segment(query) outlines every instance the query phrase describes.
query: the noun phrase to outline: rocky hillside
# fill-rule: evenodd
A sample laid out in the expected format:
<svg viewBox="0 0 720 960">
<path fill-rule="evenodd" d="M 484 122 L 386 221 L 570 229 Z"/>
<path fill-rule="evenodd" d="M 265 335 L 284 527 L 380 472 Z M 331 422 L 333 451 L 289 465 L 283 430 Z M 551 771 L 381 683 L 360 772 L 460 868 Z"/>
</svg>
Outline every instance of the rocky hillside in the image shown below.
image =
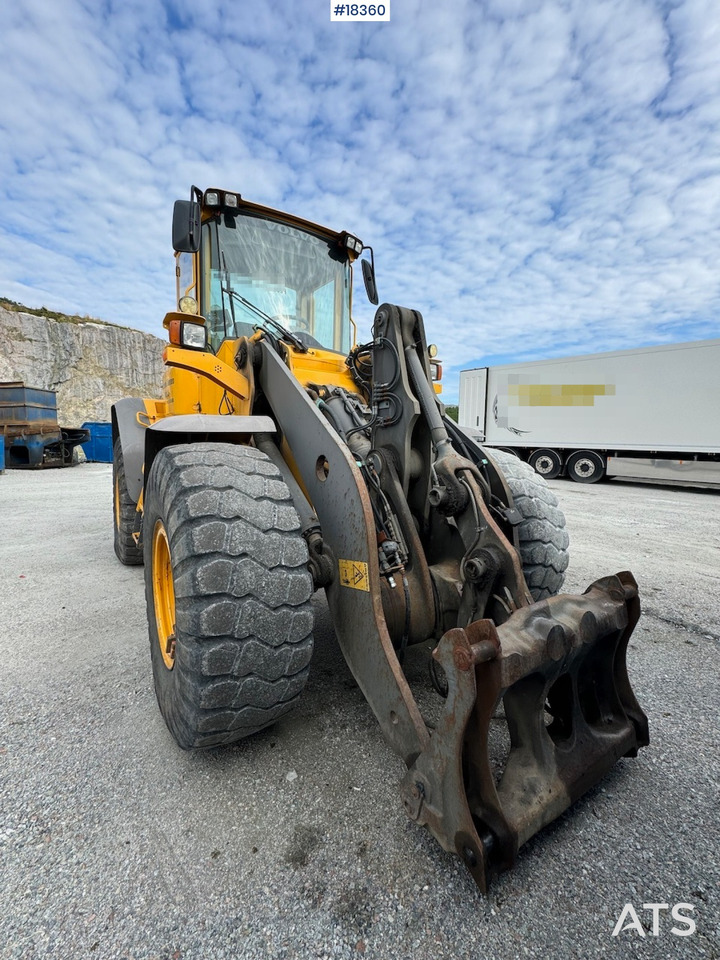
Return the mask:
<svg viewBox="0 0 720 960">
<path fill-rule="evenodd" d="M 22 380 L 29 386 L 56 390 L 59 422 L 62 426 L 77 427 L 86 421 L 109 421 L 111 404 L 125 396 L 160 396 L 163 368 L 161 356 L 164 342 L 153 335 L 87 318 L 67 317 L 47 311 L 25 312 L 21 305 L 0 301 L 0 381 Z"/>
</svg>

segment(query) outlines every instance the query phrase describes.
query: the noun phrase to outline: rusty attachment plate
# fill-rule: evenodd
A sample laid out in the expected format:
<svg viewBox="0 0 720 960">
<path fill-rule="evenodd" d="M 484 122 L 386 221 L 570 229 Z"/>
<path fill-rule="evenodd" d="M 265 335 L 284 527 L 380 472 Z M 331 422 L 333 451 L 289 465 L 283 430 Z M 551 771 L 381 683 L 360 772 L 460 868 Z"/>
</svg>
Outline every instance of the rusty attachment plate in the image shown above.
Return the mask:
<svg viewBox="0 0 720 960">
<path fill-rule="evenodd" d="M 631 690 L 626 667 L 627 643 L 639 616 L 637 585 L 629 572 L 595 581 L 582 596 L 558 596 L 520 609 L 498 628 L 488 619 L 445 632 L 433 655 L 447 674 L 448 692 L 443 714 L 427 745 L 410 768 L 401 786 L 402 801 L 411 819 L 428 827 L 445 849 L 460 855 L 483 893 L 493 874 L 512 866 L 521 845 L 555 818 L 606 774 L 620 757 L 633 756 L 648 743 L 648 723 Z M 496 771 L 497 757 L 490 757 L 491 724 L 504 724 L 509 744 L 501 771 Z"/>
</svg>

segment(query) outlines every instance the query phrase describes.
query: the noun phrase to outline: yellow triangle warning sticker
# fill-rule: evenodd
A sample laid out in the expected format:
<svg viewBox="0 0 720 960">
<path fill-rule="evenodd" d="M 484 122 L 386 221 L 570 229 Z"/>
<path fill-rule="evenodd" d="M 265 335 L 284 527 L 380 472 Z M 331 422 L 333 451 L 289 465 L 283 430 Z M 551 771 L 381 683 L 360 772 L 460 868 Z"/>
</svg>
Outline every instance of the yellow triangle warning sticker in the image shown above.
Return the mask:
<svg viewBox="0 0 720 960">
<path fill-rule="evenodd" d="M 369 592 L 370 588 L 369 584 L 368 565 L 364 562 L 339 559 L 338 564 L 341 584 L 346 587 Z"/>
</svg>

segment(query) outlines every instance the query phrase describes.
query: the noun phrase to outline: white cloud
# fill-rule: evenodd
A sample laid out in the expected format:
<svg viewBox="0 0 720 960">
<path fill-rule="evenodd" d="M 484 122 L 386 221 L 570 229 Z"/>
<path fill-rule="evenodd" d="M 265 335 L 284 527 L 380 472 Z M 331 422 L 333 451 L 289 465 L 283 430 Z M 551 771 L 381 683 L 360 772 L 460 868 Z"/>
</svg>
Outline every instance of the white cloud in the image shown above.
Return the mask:
<svg viewBox="0 0 720 960">
<path fill-rule="evenodd" d="M 252 8 L 228 0 L 66 1 L 28 0 L 8 9 L 0 44 L 0 203 L 0 295 L 157 331 L 173 296 L 170 220 L 173 199 L 188 196 L 190 184 L 235 187 L 247 197 L 358 233 L 375 247 L 380 296 L 424 311 L 430 339 L 440 343 L 452 399 L 460 367 L 480 364 L 487 356 L 542 356 L 720 334 L 716 257 L 720 227 L 720 14 L 712 0 L 685 0 L 672 6 L 640 0 L 458 2 L 450 6 L 418 0 L 394 4 L 390 24 L 333 24 L 321 0 L 269 0 Z M 367 333 L 373 310 L 357 297 L 359 320 Z"/>
</svg>

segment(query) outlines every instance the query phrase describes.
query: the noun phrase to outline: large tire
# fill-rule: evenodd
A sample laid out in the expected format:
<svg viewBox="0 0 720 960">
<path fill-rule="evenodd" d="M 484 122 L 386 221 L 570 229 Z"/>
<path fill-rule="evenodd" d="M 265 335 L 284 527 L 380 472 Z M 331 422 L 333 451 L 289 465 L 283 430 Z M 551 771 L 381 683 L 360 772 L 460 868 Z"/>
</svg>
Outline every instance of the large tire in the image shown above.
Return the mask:
<svg viewBox="0 0 720 960">
<path fill-rule="evenodd" d="M 136 566 L 143 564 L 143 551 L 137 545 L 132 535 L 137 519 L 136 504 L 128 492 L 121 444 L 118 437 L 113 447 L 113 514 L 114 548 L 117 557 L 123 564 Z"/>
<path fill-rule="evenodd" d="M 276 466 L 258 448 L 220 443 L 197 443 L 163 448 L 154 459 L 146 487 L 144 525 L 146 599 L 155 690 L 162 715 L 176 742 L 185 749 L 231 743 L 272 724 L 294 707 L 307 680 L 313 646 L 312 579 L 307 567 L 308 551 L 289 492 Z"/>
<path fill-rule="evenodd" d="M 548 486 L 544 478 L 536 474 L 532 467 L 515 456 L 493 448 L 489 454 L 500 468 L 510 489 L 515 506 L 523 518 L 516 528 L 518 532 L 523 572 L 533 599 L 537 601 L 556 595 L 561 589 L 569 560 L 569 539 L 564 515 L 555 496 Z"/>
</svg>

